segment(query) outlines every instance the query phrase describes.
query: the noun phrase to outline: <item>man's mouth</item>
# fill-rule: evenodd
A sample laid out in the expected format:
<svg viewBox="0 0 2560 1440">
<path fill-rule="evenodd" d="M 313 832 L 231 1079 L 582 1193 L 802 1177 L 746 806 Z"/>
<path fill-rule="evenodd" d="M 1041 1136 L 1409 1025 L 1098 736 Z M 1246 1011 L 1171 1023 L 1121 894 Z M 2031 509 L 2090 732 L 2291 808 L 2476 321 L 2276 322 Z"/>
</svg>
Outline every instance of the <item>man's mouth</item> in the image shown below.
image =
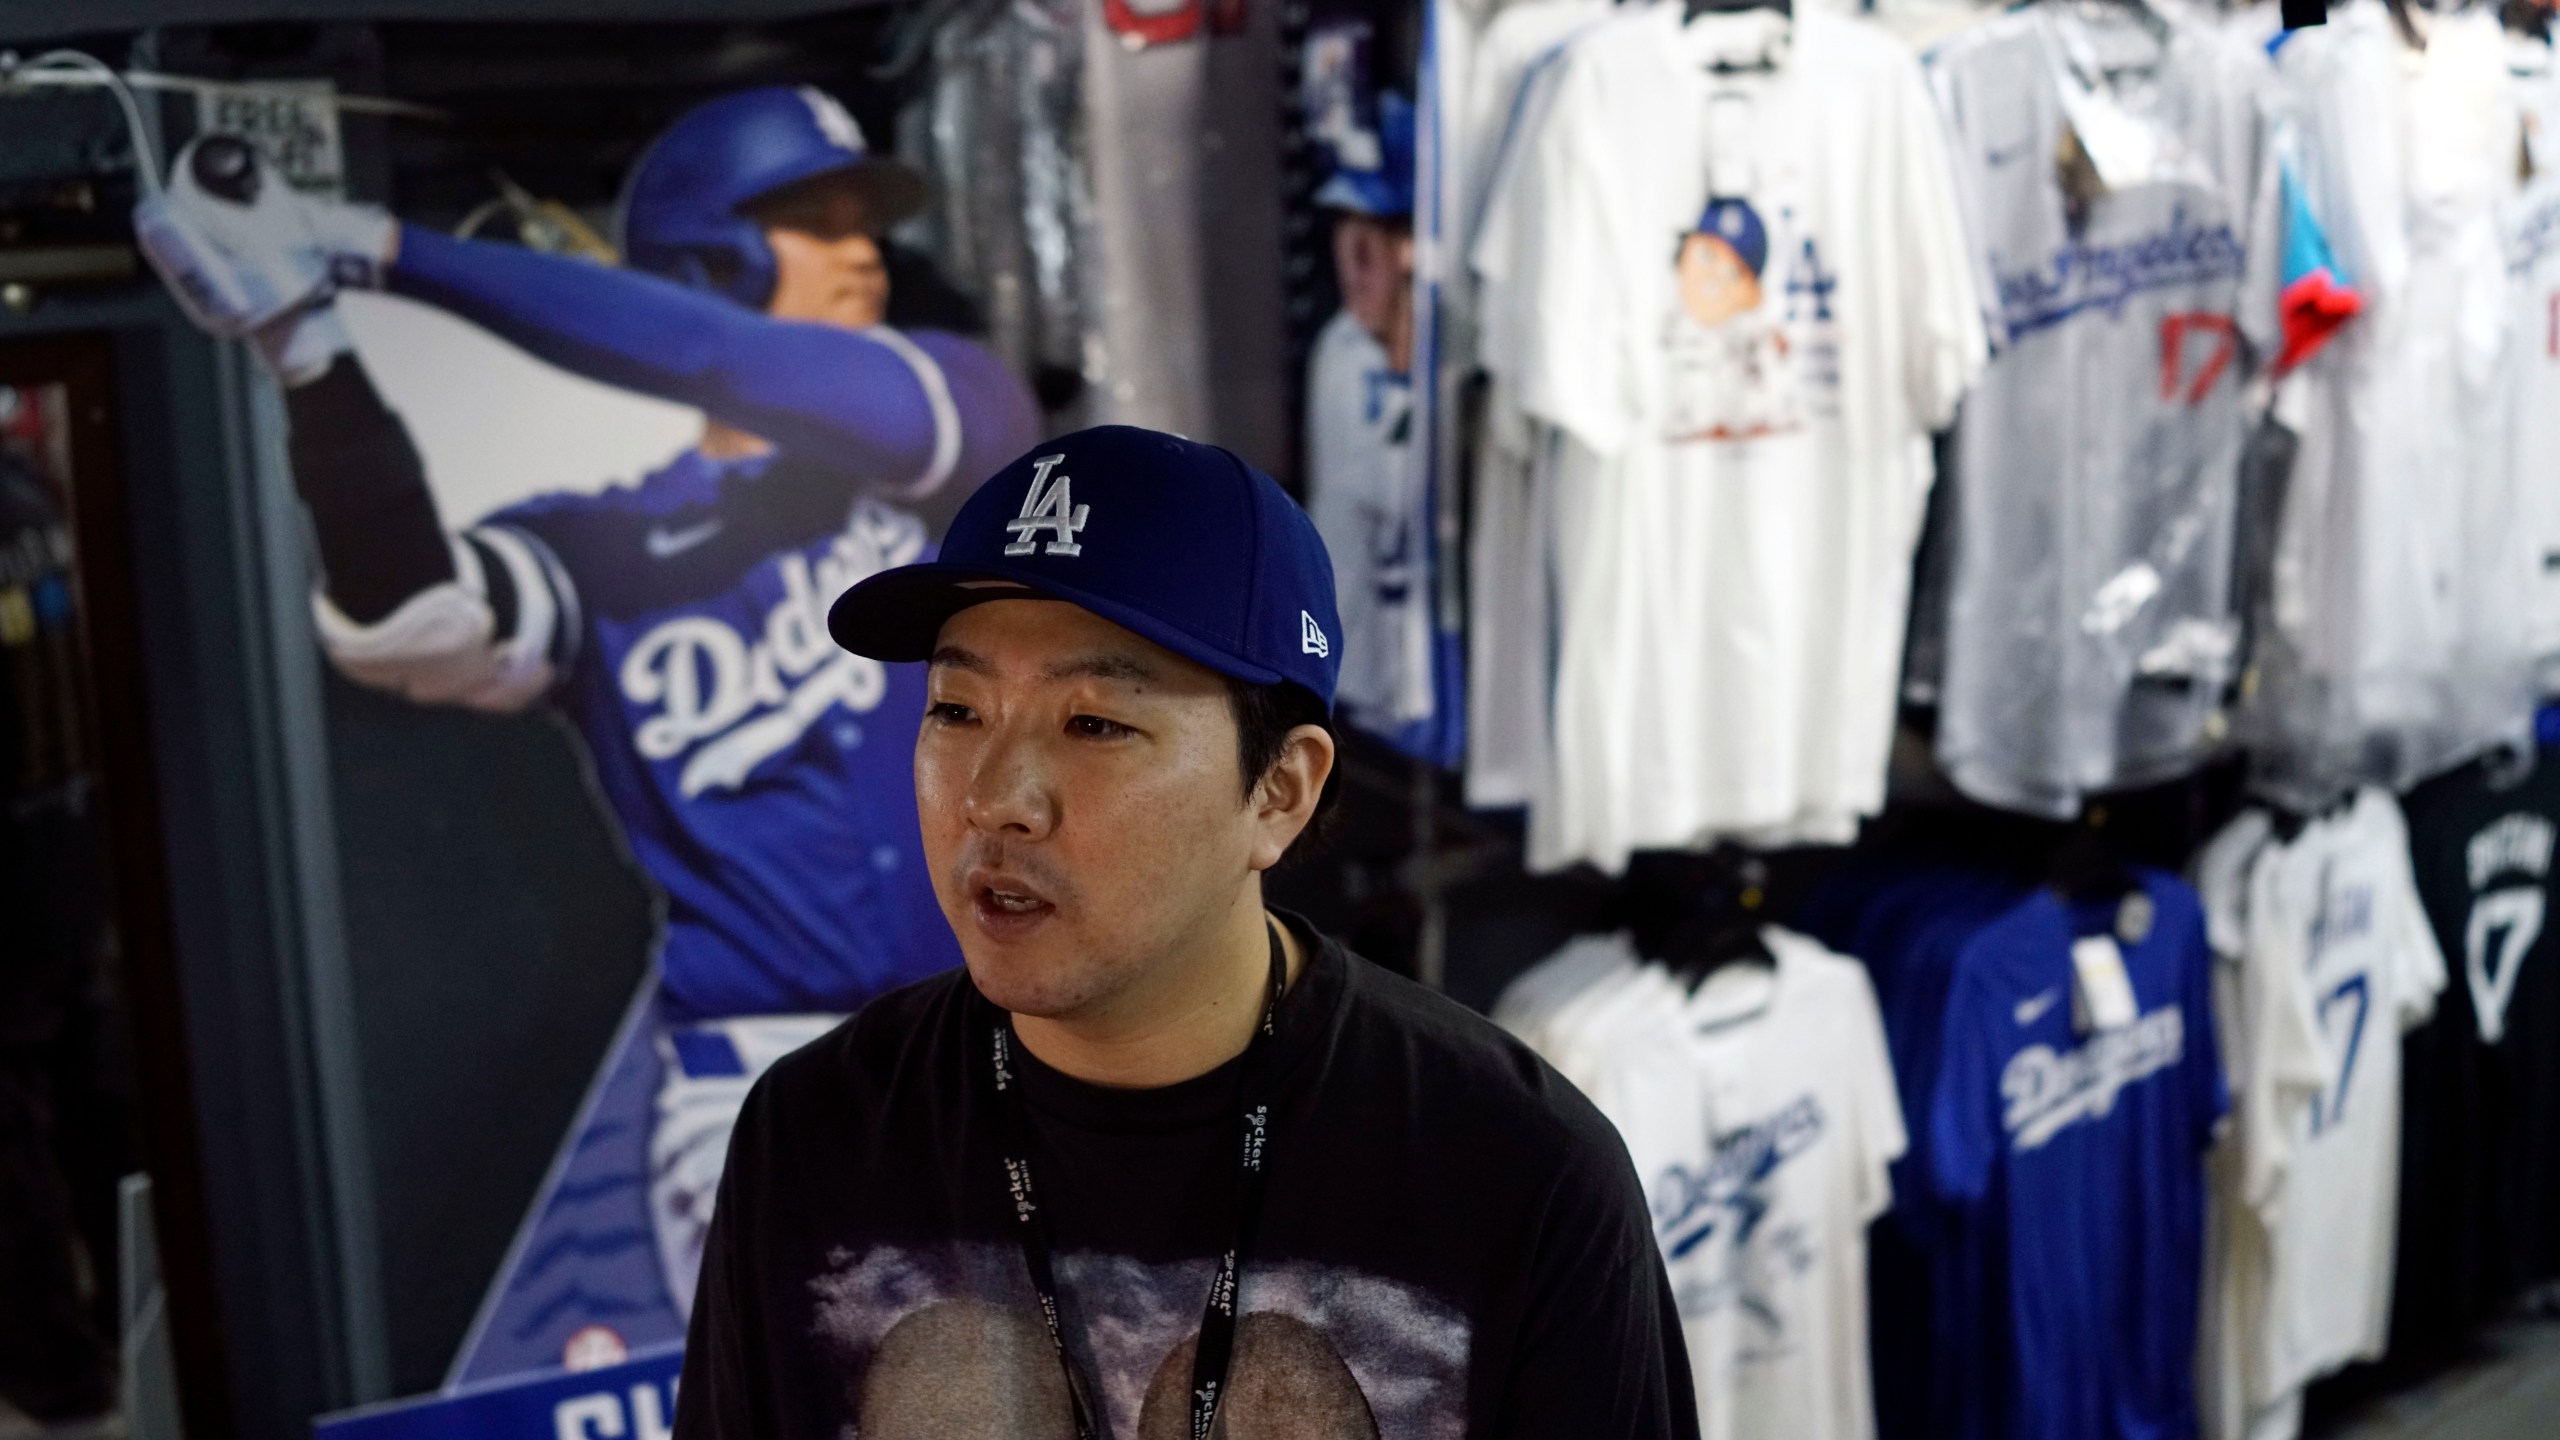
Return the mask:
<svg viewBox="0 0 2560 1440">
<path fill-rule="evenodd" d="M 1047 896 L 1029 886 L 1022 878 L 1001 873 L 981 873 L 970 877 L 968 888 L 974 920 L 981 931 L 992 939 L 1007 940 L 1024 938 L 1057 912 L 1056 904 Z"/>
</svg>

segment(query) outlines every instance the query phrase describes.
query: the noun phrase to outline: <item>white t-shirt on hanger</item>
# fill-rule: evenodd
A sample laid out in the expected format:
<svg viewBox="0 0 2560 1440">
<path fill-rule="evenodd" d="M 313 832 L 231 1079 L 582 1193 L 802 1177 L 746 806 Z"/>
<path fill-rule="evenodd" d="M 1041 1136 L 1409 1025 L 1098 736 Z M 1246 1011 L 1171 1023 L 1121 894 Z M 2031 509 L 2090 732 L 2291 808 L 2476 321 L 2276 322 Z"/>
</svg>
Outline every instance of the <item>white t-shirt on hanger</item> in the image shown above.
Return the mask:
<svg viewBox="0 0 2560 1440">
<path fill-rule="evenodd" d="M 1725 834 L 1771 835 L 1816 816 L 1868 814 L 1880 806 L 1911 552 L 1931 476 L 1928 431 L 1945 420 L 1982 360 L 1982 326 L 1936 118 L 1913 57 L 1872 26 L 1822 13 L 1714 15 L 1684 26 L 1677 6 L 1615 15 L 1580 35 L 1553 65 L 1552 90 L 1493 193 L 1475 259 L 1487 285 L 1480 335 L 1489 368 L 1514 384 L 1524 413 L 1565 430 L 1601 459 L 1599 476 L 1553 496 L 1559 608 L 1551 767 L 1531 808 L 1530 863 L 1543 870 L 1587 860 L 1614 871 L 1634 848 L 1690 846 Z M 1715 62 L 1775 57 L 1775 71 L 1716 75 Z"/>
<path fill-rule="evenodd" d="M 1681 1314 L 1698 1395 L 1703 1440 L 1865 1440 L 1874 1434 L 1866 1281 L 1867 1228 L 1890 1202 L 1889 1166 L 1907 1143 L 1877 1004 L 1864 967 L 1774 926 L 1763 931 L 1776 965 L 1732 965 L 1712 975 L 1694 998 L 1678 992 L 1618 1015 L 1591 1097 L 1621 1130 L 1647 1194 Z"/>
</svg>

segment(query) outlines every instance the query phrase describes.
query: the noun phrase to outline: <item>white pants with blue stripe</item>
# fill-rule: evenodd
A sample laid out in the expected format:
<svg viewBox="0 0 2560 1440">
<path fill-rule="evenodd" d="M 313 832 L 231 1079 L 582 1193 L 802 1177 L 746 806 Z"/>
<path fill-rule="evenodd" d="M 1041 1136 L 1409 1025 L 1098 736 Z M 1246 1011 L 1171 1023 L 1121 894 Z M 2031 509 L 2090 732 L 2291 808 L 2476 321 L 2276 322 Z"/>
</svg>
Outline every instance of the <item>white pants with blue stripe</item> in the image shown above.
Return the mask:
<svg viewBox="0 0 2560 1440">
<path fill-rule="evenodd" d="M 689 1317 L 717 1191 L 735 1121 L 749 1089 L 774 1061 L 831 1031 L 844 1017 L 833 1015 L 772 1015 L 737 1017 L 666 1028 L 655 1037 L 664 1070 L 656 1102 L 656 1122 L 650 1142 L 650 1210 L 663 1272 L 678 1313 Z"/>
</svg>

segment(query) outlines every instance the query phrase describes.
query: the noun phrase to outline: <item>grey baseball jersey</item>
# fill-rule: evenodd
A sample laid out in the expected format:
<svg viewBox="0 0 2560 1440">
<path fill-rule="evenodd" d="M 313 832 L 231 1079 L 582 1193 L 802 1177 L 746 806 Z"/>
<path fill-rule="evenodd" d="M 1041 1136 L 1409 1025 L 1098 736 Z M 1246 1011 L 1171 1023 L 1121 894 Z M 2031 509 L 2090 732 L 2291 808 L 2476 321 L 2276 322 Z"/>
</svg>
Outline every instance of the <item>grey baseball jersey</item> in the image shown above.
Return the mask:
<svg viewBox="0 0 2560 1440">
<path fill-rule="evenodd" d="M 2059 816 L 2072 814 L 2088 791 L 2164 778 L 2194 762 L 2234 659 L 2231 553 L 2244 377 L 2275 336 L 2277 193 L 2264 99 L 2271 75 L 2263 56 L 2201 25 L 2173 18 L 2156 34 L 2129 12 L 2121 19 L 2039 10 L 2003 17 L 1949 42 L 1932 61 L 1998 353 L 1962 412 L 1956 445 L 1960 495 L 1939 739 L 1939 758 L 1958 787 L 1986 803 Z"/>
</svg>

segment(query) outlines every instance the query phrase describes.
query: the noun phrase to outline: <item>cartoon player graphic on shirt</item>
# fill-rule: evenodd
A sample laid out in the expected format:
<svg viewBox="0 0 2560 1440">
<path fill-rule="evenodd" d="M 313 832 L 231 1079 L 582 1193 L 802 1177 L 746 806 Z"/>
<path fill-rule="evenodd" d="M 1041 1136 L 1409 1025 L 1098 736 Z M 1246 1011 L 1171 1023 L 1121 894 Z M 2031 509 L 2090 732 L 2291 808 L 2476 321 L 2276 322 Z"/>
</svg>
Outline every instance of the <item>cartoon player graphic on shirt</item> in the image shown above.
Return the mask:
<svg viewBox="0 0 2560 1440">
<path fill-rule="evenodd" d="M 952 334 L 890 329 L 879 234 L 926 203 L 926 176 L 870 152 L 852 115 L 816 89 L 778 86 L 731 94 L 685 113 L 646 150 L 627 179 L 618 228 L 626 269 L 445 236 L 368 208 L 297 195 L 238 141 L 201 139 L 178 157 L 168 194 L 139 208 L 136 233 L 182 303 L 209 331 L 248 339 L 286 388 L 296 486 L 310 510 L 324 578 L 312 604 L 320 643 L 343 674 L 416 701 L 501 711 L 556 704 L 584 737 L 602 797 L 666 903 L 658 956 L 663 1074 L 648 1151 L 649 1217 L 668 1294 L 687 1312 L 728 1134 L 745 1091 L 763 1067 L 874 995 L 959 960 L 922 865 L 907 745 L 922 709 L 922 677 L 844 653 L 827 639 L 824 612 L 836 595 L 874 571 L 924 557 L 932 542 L 919 507 L 947 505 L 1038 437 L 1038 410 L 1024 385 L 982 347 Z M 381 288 L 456 314 L 543 360 L 605 383 L 699 408 L 709 417 L 701 442 L 635 483 L 598 494 L 542 494 L 448 533 L 406 428 L 374 391 L 332 303 L 342 288 Z"/>
<path fill-rule="evenodd" d="M 1664 340 L 1670 375 L 1668 438 L 1676 441 L 1749 439 L 1796 429 L 1801 423 L 1795 361 L 1781 306 L 1769 304 L 1762 281 L 1769 256 L 1769 236 L 1760 215 L 1748 200 L 1735 197 L 1710 198 L 1695 228 L 1681 237 L 1675 257 L 1679 303 L 1666 322 Z"/>
</svg>

